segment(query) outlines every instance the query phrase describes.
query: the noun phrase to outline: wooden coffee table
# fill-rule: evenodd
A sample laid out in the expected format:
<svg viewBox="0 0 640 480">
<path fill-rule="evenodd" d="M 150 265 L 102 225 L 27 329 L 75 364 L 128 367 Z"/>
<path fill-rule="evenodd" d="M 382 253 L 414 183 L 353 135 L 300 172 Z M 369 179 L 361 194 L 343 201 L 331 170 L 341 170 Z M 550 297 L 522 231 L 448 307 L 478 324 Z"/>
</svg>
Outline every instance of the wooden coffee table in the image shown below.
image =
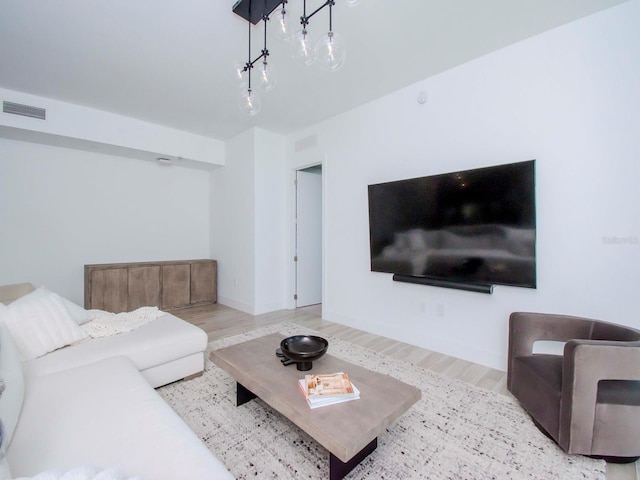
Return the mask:
<svg viewBox="0 0 640 480">
<path fill-rule="evenodd" d="M 308 434 L 330 452 L 330 480 L 340 480 L 377 447 L 377 437 L 415 403 L 421 398 L 421 391 L 390 376 L 374 372 L 326 354 L 321 359 L 314 361 L 312 370 L 307 372 L 298 371 L 295 365 L 284 367 L 274 353 L 284 336 L 280 334 L 273 334 L 213 351 L 210 355 L 210 360 L 237 380 L 237 406 L 241 405 L 257 396 Z M 310 410 L 297 385 L 298 380 L 308 373 L 332 373 L 345 371 L 360 391 L 360 399 Z"/>
</svg>

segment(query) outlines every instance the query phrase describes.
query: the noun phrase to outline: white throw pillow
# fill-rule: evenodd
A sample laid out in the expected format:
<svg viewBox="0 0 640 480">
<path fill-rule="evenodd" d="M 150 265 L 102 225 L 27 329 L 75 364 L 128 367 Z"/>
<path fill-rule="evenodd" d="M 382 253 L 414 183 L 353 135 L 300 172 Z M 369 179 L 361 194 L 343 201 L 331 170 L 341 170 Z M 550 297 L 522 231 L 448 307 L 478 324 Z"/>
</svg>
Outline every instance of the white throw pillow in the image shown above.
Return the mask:
<svg viewBox="0 0 640 480">
<path fill-rule="evenodd" d="M 53 295 L 57 296 L 62 302 L 73 320 L 79 325 L 87 322 L 92 319 L 92 315 L 86 310 L 78 305 L 50 290 L 43 286 L 42 286 L 14 301 L 11 305 L 27 302 L 37 298 Z"/>
<path fill-rule="evenodd" d="M 3 320 L 10 332 L 23 361 L 31 360 L 52 351 L 82 340 L 88 336 L 72 318 L 58 295 L 53 295 L 36 296 L 27 301 L 15 302 L 4 308 L 2 314 Z"/>
</svg>

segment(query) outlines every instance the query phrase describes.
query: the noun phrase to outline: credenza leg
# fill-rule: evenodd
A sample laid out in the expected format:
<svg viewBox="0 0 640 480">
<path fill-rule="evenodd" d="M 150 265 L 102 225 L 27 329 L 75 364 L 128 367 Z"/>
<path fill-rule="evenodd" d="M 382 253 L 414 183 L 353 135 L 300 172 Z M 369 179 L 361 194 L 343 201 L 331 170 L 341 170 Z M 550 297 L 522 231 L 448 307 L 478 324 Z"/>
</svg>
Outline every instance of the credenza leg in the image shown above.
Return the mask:
<svg viewBox="0 0 640 480">
<path fill-rule="evenodd" d="M 237 406 L 240 406 L 250 401 L 256 397 L 256 395 L 239 383 L 237 383 Z"/>
<path fill-rule="evenodd" d="M 377 438 L 373 438 L 375 439 L 371 442 L 347 462 L 343 462 L 336 457 L 330 452 L 330 480 L 341 480 L 365 458 L 377 448 Z"/>
</svg>

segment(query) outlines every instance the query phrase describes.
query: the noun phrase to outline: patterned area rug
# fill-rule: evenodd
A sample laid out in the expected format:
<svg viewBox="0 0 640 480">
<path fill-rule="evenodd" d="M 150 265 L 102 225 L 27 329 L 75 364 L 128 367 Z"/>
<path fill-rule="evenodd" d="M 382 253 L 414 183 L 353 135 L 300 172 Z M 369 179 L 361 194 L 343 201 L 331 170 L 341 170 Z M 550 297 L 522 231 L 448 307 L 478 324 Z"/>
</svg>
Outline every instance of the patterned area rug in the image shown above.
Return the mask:
<svg viewBox="0 0 640 480">
<path fill-rule="evenodd" d="M 213 350 L 275 332 L 281 333 L 284 337 L 297 334 L 316 334 L 328 339 L 330 355 L 397 378 L 422 390 L 422 398 L 378 439 L 378 448 L 345 478 L 354 479 L 605 479 L 605 462 L 584 457 L 566 455 L 550 440 L 537 430 L 528 416 L 514 399 L 464 383 L 330 336 L 286 322 L 213 342 L 208 347 Z M 196 379 L 174 383 L 158 390 L 164 398 L 238 479 L 329 479 L 329 456 L 327 451 L 285 418 L 258 399 L 239 407 L 235 407 L 235 380 L 207 360 L 206 373 Z"/>
</svg>

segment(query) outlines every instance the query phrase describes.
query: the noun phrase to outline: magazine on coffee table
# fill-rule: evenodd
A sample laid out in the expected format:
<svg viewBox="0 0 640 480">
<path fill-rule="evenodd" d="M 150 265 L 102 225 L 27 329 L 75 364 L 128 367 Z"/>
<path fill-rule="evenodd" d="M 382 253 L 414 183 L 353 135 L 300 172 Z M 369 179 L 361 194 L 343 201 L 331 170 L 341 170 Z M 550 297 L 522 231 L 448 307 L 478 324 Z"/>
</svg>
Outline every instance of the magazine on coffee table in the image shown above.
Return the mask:
<svg viewBox="0 0 640 480">
<path fill-rule="evenodd" d="M 311 409 L 320 407 L 349 401 L 359 399 L 360 393 L 358 389 L 352 384 L 347 374 L 342 372 L 331 374 L 324 374 L 306 375 L 304 379 L 300 379 L 298 383 L 299 388 Z"/>
</svg>

